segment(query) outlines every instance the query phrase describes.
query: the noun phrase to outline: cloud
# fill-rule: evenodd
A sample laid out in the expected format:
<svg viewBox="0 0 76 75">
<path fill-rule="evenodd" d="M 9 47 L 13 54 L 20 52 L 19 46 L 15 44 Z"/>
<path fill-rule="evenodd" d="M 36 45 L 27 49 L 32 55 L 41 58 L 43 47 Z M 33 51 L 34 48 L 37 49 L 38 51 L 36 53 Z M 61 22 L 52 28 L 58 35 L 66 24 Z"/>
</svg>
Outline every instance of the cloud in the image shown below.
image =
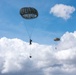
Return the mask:
<svg viewBox="0 0 76 75">
<path fill-rule="evenodd" d="M 76 72 L 76 59 L 75 61 L 76 57 L 76 45 L 75 47 L 76 43 L 76 31 L 73 33 L 66 32 L 61 38 L 61 41 L 58 45 L 58 49 L 60 50 L 56 53 L 55 54 L 57 61 L 58 59 L 60 63 L 61 62 L 63 65 L 63 66 L 62 70 L 65 71 L 66 74 L 63 75 L 71 74 L 69 75 L 75 75 L 76 74 L 75 70 Z M 75 74 L 72 74 L 73 73 Z"/>
<path fill-rule="evenodd" d="M 72 13 L 75 11 L 75 8 L 72 6 L 61 4 L 57 4 L 51 8 L 50 13 L 52 13 L 54 16 L 62 18 L 66 20 L 70 18 Z"/>
<path fill-rule="evenodd" d="M 36 44 L 38 43 L 33 43 L 32 48 L 31 46 L 31 50 L 30 51 L 30 47 L 28 43 L 16 38 L 14 39 L 9 39 L 5 37 L 4 37 L 0 39 L 0 70 L 2 74 L 8 74 L 8 73 L 10 74 L 15 73 L 19 74 L 22 73 L 31 75 L 32 72 L 32 74 L 41 75 L 39 74 L 43 75 L 43 73 L 42 68 L 46 66 L 47 65 L 44 65 L 48 63 L 44 60 L 47 60 L 46 54 L 50 54 L 47 52 L 52 52 L 50 51 L 51 47 L 52 46 L 47 46 Z M 33 58 L 31 59 L 30 60 L 29 56 L 31 52 Z M 44 48 L 45 46 L 45 50 Z"/>
<path fill-rule="evenodd" d="M 7 75 L 26 75 L 24 74 L 29 75 L 51 75 L 49 74 L 54 75 L 76 75 L 76 59 L 75 61 L 76 57 L 76 31 L 73 33 L 66 32 L 61 38 L 61 41 L 59 42 L 57 46 L 57 50 L 55 50 L 55 46 L 51 45 L 41 45 L 37 43 L 33 43 L 31 47 L 31 49 L 29 43 L 23 41 L 17 38 L 10 39 L 5 37 L 1 38 L 0 39 L 0 75 L 4 74 Z M 30 53 L 32 56 L 32 58 L 29 58 Z"/>
</svg>

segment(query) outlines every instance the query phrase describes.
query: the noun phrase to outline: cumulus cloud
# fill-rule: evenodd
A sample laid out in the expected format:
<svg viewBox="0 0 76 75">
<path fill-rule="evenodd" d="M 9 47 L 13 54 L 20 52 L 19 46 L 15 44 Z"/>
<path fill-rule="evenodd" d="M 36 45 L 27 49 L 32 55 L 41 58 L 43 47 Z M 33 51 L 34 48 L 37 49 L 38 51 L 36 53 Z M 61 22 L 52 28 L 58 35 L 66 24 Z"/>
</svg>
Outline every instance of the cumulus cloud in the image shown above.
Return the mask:
<svg viewBox="0 0 76 75">
<path fill-rule="evenodd" d="M 1 38 L 0 39 L 0 75 L 4 74 L 7 75 L 26 75 L 24 74 L 29 75 L 58 75 L 56 74 L 61 75 L 76 75 L 76 59 L 75 61 L 76 57 L 76 31 L 73 33 L 66 32 L 61 38 L 61 40 L 57 46 L 57 48 L 55 51 L 55 46 L 51 45 L 41 45 L 37 43 L 33 43 L 31 47 L 30 47 L 29 43 L 23 41 L 17 38 L 11 39 L 5 37 Z M 32 56 L 32 58 L 29 58 L 30 53 Z"/>
<path fill-rule="evenodd" d="M 51 46 L 47 46 L 36 44 L 38 43 L 33 43 L 32 47 L 31 45 L 31 50 L 30 47 L 29 43 L 28 43 L 16 38 L 14 39 L 9 39 L 5 37 L 4 37 L 0 39 L 0 70 L 2 74 L 13 73 L 20 73 L 18 74 L 22 73 L 32 75 L 30 74 L 34 74 L 38 75 L 36 74 L 41 75 L 39 74 L 43 75 L 43 72 L 41 68 L 46 67 L 46 64 L 48 64 L 48 60 L 47 62 L 44 60 L 47 60 L 47 54 L 51 54 L 51 50 L 50 52 Z M 32 55 L 32 59 L 29 58 L 30 52 Z M 45 46 L 45 50 L 44 48 Z"/>
<path fill-rule="evenodd" d="M 75 70 L 76 72 L 76 59 L 75 61 L 76 57 L 76 45 L 75 47 L 76 43 L 76 31 L 73 33 L 66 32 L 61 38 L 61 41 L 58 45 L 59 51 L 56 53 L 55 54 L 57 60 L 59 60 L 59 63 L 60 61 L 63 65 L 63 66 L 62 70 L 65 71 L 66 74 L 63 75 L 67 75 L 68 72 L 70 75 L 75 75 L 76 74 Z M 73 73 L 75 74 L 72 74 Z"/>
<path fill-rule="evenodd" d="M 51 13 L 55 16 L 60 17 L 66 20 L 70 18 L 72 13 L 75 11 L 75 8 L 72 6 L 61 4 L 57 4 L 51 8 L 50 13 Z"/>
</svg>

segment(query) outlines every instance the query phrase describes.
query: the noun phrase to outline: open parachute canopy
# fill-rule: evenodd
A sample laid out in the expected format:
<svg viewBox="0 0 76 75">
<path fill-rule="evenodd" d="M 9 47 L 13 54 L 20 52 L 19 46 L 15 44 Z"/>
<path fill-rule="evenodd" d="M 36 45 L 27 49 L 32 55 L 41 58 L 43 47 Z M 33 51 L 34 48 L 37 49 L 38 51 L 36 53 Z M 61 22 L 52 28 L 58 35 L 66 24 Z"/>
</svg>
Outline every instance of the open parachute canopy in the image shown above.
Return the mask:
<svg viewBox="0 0 76 75">
<path fill-rule="evenodd" d="M 20 14 L 23 18 L 28 19 L 33 19 L 38 17 L 38 12 L 35 8 L 31 7 L 24 7 L 20 9 Z"/>
<path fill-rule="evenodd" d="M 60 41 L 60 38 L 55 38 L 54 41 Z"/>
</svg>

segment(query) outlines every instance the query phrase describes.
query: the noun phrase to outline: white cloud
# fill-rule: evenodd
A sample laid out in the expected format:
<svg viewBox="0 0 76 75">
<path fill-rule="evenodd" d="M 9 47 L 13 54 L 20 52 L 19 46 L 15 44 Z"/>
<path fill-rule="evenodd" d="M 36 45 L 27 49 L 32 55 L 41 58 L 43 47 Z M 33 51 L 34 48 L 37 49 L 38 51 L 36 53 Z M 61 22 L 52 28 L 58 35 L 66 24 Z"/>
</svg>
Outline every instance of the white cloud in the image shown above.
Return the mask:
<svg viewBox="0 0 76 75">
<path fill-rule="evenodd" d="M 66 20 L 70 18 L 72 13 L 75 11 L 75 8 L 72 6 L 61 4 L 57 4 L 51 8 L 50 13 L 51 13 L 55 16 L 60 17 Z"/>
<path fill-rule="evenodd" d="M 66 72 L 71 74 L 74 73 L 73 75 L 75 75 L 76 74 L 75 70 L 76 72 L 76 59 L 75 61 L 76 57 L 76 38 L 75 34 L 76 36 L 76 31 L 73 33 L 66 32 L 61 38 L 61 41 L 58 46 L 59 51 L 56 53 L 55 54 L 57 60 L 63 64 L 63 66 L 62 70 Z M 64 75 L 66 75 L 65 73 Z"/>
<path fill-rule="evenodd" d="M 57 50 L 56 51 L 54 46 L 44 45 L 42 45 L 35 43 L 32 44 L 31 49 L 30 51 L 29 43 L 28 43 L 16 38 L 12 39 L 7 39 L 9 38 L 4 37 L 0 39 L 0 70 L 1 74 L 0 75 L 4 74 L 13 75 L 13 74 L 20 75 L 26 75 L 24 74 L 29 75 L 51 75 L 49 74 L 56 75 L 58 74 L 63 75 L 76 75 L 76 59 L 75 61 L 76 57 L 76 45 L 75 47 L 76 43 L 76 32 L 72 33 L 66 32 L 61 38 L 61 40 L 57 46 Z M 32 58 L 29 58 L 30 52 L 32 56 Z M 68 44 L 69 43 L 71 44 Z"/>
<path fill-rule="evenodd" d="M 24 71 L 25 69 L 25 73 L 29 72 L 33 72 L 36 68 L 36 70 L 41 70 L 39 69 L 47 65 L 44 64 L 49 64 L 44 60 L 47 60 L 47 54 L 51 54 L 51 50 L 50 52 L 51 46 L 47 46 L 36 44 L 38 43 L 33 43 L 32 48 L 31 46 L 31 51 L 30 49 L 30 45 L 28 43 L 16 38 L 14 39 L 9 39 L 4 37 L 0 39 L 0 56 L 1 64 L 0 62 L 1 73 L 8 73 L 12 72 L 10 73 L 15 72 Z M 29 56 L 31 52 L 33 58 L 31 59 L 30 60 Z"/>
</svg>

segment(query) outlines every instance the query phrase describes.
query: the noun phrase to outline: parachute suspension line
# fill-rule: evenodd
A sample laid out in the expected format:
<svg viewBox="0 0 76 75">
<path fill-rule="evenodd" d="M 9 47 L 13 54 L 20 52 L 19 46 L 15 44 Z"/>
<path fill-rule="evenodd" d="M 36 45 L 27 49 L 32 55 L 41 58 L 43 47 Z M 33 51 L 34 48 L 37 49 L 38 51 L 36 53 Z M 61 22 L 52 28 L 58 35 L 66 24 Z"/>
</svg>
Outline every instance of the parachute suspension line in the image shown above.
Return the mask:
<svg viewBox="0 0 76 75">
<path fill-rule="evenodd" d="M 26 32 L 30 40 L 32 37 L 33 33 L 35 30 L 36 24 L 37 23 L 34 23 L 35 25 L 33 25 L 33 27 L 30 32 L 26 24 L 26 27 L 25 25 Z"/>
<path fill-rule="evenodd" d="M 32 30 L 29 37 L 31 39 L 33 34 L 35 30 L 36 24 L 36 22 L 35 22 Z"/>
<path fill-rule="evenodd" d="M 30 40 L 31 37 L 29 32 L 27 26 L 25 26 L 27 34 Z"/>
</svg>

